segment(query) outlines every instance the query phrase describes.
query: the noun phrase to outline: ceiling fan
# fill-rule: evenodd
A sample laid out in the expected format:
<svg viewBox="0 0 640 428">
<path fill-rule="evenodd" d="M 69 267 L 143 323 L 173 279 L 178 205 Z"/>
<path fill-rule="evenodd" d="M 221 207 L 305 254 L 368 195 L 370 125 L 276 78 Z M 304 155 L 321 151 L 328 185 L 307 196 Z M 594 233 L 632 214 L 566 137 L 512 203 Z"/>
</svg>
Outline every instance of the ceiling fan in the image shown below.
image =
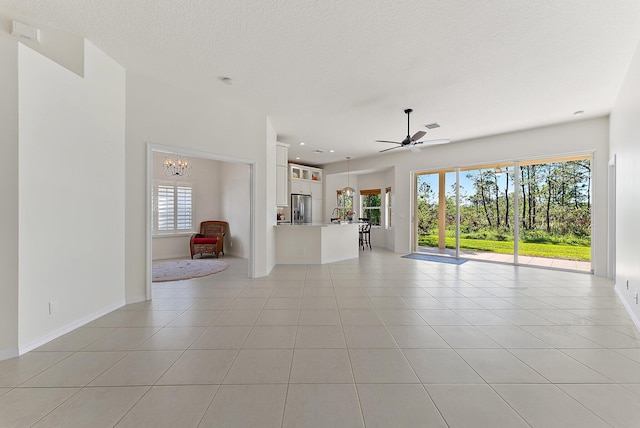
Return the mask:
<svg viewBox="0 0 640 428">
<path fill-rule="evenodd" d="M 421 150 L 415 145 L 422 144 L 427 144 L 432 145 L 449 143 L 451 141 L 448 139 L 438 139 L 434 140 L 418 141 L 422 137 L 427 133 L 424 131 L 420 131 L 416 132 L 413 136 L 410 136 L 410 114 L 414 111 L 411 109 L 405 109 L 404 111 L 407 116 L 407 135 L 402 142 L 391 141 L 385 140 L 376 140 L 376 142 L 380 142 L 398 144 L 398 146 L 393 147 L 386 149 L 380 151 L 380 153 L 398 148 L 405 147 L 409 147 L 411 151 L 418 152 Z"/>
</svg>

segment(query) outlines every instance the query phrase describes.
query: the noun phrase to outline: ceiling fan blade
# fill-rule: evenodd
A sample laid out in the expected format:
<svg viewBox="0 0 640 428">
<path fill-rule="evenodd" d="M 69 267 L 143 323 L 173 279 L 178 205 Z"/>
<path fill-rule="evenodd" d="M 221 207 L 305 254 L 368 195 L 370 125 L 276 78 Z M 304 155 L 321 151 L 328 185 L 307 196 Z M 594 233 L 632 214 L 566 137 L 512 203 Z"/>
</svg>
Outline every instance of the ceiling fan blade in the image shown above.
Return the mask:
<svg viewBox="0 0 640 428">
<path fill-rule="evenodd" d="M 401 146 L 396 146 L 394 147 L 393 147 L 379 151 L 379 153 L 385 152 L 391 150 L 403 147 Z"/>
<path fill-rule="evenodd" d="M 446 144 L 450 142 L 450 140 L 448 139 L 436 139 L 432 140 L 429 140 L 417 142 L 414 144 L 418 144 L 433 145 Z"/>
<path fill-rule="evenodd" d="M 407 116 L 407 136 L 400 142 L 393 141 L 387 140 L 376 140 L 374 141 L 379 142 L 397 144 L 398 146 L 385 149 L 380 151 L 380 153 L 388 151 L 396 148 L 405 147 L 409 147 L 412 152 L 421 152 L 420 148 L 416 147 L 416 145 L 421 144 L 431 145 L 444 144 L 451 142 L 449 139 L 439 139 L 422 141 L 418 141 L 426 135 L 427 131 L 420 131 L 416 132 L 412 137 L 409 132 L 410 128 L 410 114 L 414 111 L 411 109 L 405 109 L 404 111 Z"/>
<path fill-rule="evenodd" d="M 427 133 L 424 131 L 418 131 L 412 136 L 410 141 L 416 141 L 423 137 Z"/>
</svg>

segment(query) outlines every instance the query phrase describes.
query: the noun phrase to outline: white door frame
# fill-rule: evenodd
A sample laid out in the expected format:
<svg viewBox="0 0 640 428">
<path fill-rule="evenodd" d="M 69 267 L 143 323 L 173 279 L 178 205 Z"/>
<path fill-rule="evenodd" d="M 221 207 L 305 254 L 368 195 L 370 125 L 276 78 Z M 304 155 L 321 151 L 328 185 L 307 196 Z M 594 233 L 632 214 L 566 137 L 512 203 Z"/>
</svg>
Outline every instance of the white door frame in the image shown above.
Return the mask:
<svg viewBox="0 0 640 428">
<path fill-rule="evenodd" d="M 607 277 L 615 280 L 616 254 L 616 157 L 615 153 L 608 163 L 608 230 L 607 265 Z"/>
</svg>

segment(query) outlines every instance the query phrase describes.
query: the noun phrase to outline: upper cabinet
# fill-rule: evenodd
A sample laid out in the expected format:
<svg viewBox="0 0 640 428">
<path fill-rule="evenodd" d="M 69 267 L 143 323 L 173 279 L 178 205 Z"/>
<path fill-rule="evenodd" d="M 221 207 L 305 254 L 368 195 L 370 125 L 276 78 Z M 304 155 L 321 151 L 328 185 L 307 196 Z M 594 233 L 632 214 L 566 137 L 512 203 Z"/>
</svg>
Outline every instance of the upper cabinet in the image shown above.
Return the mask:
<svg viewBox="0 0 640 428">
<path fill-rule="evenodd" d="M 276 151 L 276 165 L 280 166 L 284 166 L 287 167 L 288 165 L 288 149 L 289 145 L 285 143 L 277 142 Z"/>
<path fill-rule="evenodd" d="M 289 164 L 290 170 L 290 180 L 305 180 L 321 182 L 322 180 L 322 170 L 317 168 L 302 165 L 294 164 Z"/>
<path fill-rule="evenodd" d="M 321 223 L 323 220 L 323 207 L 324 203 L 322 182 L 323 178 L 323 170 L 318 168 L 296 164 L 289 164 L 290 193 L 298 193 L 312 195 L 312 218 L 314 223 Z"/>
<path fill-rule="evenodd" d="M 289 145 L 287 144 L 278 142 L 276 148 L 276 206 L 288 206 L 288 149 Z"/>
</svg>

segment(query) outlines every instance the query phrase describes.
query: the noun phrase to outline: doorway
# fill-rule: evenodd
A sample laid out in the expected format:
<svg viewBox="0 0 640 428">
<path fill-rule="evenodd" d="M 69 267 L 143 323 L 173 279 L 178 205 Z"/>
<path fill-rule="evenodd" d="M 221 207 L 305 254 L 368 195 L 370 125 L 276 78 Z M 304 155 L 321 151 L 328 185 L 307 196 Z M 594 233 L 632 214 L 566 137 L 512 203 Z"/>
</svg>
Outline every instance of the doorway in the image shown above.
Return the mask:
<svg viewBox="0 0 640 428">
<path fill-rule="evenodd" d="M 189 247 L 189 240 L 192 234 L 198 232 L 201 221 L 212 220 L 221 220 L 229 222 L 229 226 L 224 244 L 224 252 L 228 255 L 248 259 L 248 277 L 255 277 L 255 244 L 253 221 L 255 217 L 254 172 L 254 164 L 249 161 L 221 156 L 211 153 L 189 151 L 179 148 L 147 144 L 147 242 L 146 295 L 147 299 L 152 299 L 152 271 L 153 261 L 157 259 L 171 259 L 190 258 Z M 168 157 L 177 155 L 189 158 L 190 172 L 180 177 L 164 175 L 163 164 Z M 168 190 L 174 190 L 178 196 L 166 198 L 157 197 Z M 167 215 L 166 205 L 171 205 Z"/>
</svg>

